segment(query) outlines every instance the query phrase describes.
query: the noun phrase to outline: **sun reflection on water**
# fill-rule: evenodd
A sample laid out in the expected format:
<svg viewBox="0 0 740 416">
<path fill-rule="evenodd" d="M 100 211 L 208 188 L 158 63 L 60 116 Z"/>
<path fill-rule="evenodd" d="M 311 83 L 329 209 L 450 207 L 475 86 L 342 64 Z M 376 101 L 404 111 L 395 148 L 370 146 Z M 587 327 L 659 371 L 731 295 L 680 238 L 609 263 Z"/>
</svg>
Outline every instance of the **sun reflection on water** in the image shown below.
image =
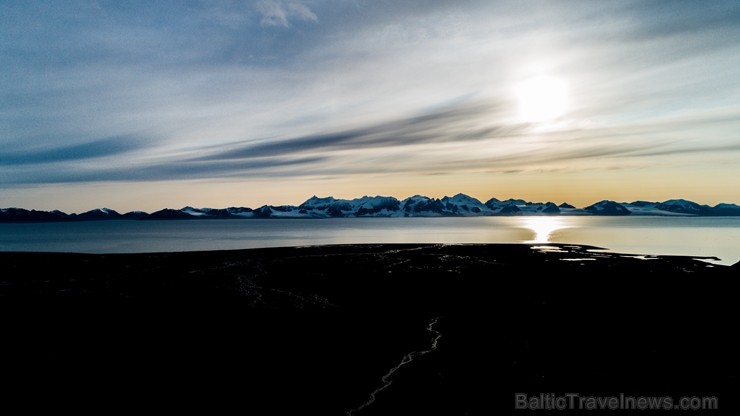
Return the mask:
<svg viewBox="0 0 740 416">
<path fill-rule="evenodd" d="M 562 219 L 555 217 L 549 217 L 543 216 L 541 217 L 530 217 L 522 218 L 523 222 L 522 226 L 534 232 L 534 239 L 524 242 L 529 243 L 546 243 L 551 242 L 551 235 L 556 231 L 568 227 Z"/>
</svg>

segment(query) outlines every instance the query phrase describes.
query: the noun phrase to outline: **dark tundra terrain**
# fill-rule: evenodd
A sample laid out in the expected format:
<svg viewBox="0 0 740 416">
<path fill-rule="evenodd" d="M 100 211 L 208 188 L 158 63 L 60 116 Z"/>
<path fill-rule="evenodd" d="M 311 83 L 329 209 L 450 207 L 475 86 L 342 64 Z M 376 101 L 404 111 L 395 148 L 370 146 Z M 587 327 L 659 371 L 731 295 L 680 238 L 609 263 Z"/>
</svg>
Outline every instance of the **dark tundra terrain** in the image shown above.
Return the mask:
<svg viewBox="0 0 740 416">
<path fill-rule="evenodd" d="M 18 404 L 27 412 L 47 410 L 105 414 L 113 410 L 141 412 L 188 411 L 211 414 L 430 415 L 486 415 L 515 413 L 515 394 L 575 393 L 599 396 L 716 396 L 720 411 L 736 411 L 738 360 L 736 283 L 739 269 L 685 257 L 634 257 L 569 245 L 495 245 L 344 245 L 214 252 L 107 255 L 35 253 L 1 253 L 0 300 L 2 307 L 2 404 Z"/>
</svg>

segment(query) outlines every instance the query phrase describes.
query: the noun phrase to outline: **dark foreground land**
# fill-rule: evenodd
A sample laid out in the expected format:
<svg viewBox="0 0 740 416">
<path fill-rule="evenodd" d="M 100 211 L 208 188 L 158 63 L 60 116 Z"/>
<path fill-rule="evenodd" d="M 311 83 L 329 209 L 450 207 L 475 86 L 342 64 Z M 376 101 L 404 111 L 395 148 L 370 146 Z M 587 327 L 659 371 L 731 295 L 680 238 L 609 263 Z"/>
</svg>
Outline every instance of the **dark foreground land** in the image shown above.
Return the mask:
<svg viewBox="0 0 740 416">
<path fill-rule="evenodd" d="M 484 415 L 529 413 L 515 410 L 515 394 L 577 393 L 583 396 L 703 396 L 717 396 L 720 413 L 736 413 L 738 406 L 737 280 L 740 270 L 684 257 L 641 258 L 591 251 L 589 247 L 558 245 L 556 250 L 541 250 L 528 245 L 356 245 L 187 253 L 110 255 L 1 253 L 0 298 L 2 327 L 0 404 L 20 404 L 27 414 L 45 410 L 106 414 L 113 410 L 141 413 L 190 411 L 204 414 L 357 415 Z"/>
</svg>

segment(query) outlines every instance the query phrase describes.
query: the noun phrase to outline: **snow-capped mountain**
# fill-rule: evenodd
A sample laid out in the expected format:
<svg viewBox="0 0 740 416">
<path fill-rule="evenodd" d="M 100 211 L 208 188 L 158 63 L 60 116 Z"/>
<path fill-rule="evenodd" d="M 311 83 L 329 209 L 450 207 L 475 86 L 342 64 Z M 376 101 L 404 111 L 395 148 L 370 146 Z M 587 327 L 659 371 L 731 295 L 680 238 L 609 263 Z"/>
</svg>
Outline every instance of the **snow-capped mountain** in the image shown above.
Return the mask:
<svg viewBox="0 0 740 416">
<path fill-rule="evenodd" d="M 712 207 L 681 199 L 673 199 L 662 202 L 636 201 L 628 203 L 604 200 L 580 209 L 564 202 L 558 205 L 552 202 L 531 202 L 520 199 L 500 200 L 492 197 L 484 203 L 473 197 L 461 193 L 453 196 L 446 196 L 440 199 L 419 195 L 415 195 L 402 200 L 387 196 L 365 196 L 349 200 L 314 196 L 297 206 L 289 205 L 264 205 L 258 208 L 232 207 L 222 209 L 186 207 L 179 209 L 164 209 L 150 213 L 135 211 L 122 214 L 107 208 L 96 209 L 79 214 L 69 214 L 59 211 L 40 211 L 17 208 L 0 208 L 0 222 L 38 222 L 106 220 L 172 220 L 197 219 L 291 218 L 381 217 L 449 217 L 535 215 L 647 215 L 674 216 L 740 216 L 740 205 L 724 203 Z"/>
<path fill-rule="evenodd" d="M 396 198 L 390 197 L 377 196 L 373 197 L 367 196 L 350 200 L 346 200 L 336 199 L 332 197 L 321 198 L 314 196 L 298 206 L 297 216 L 320 217 L 370 216 L 388 217 L 389 216 L 398 216 L 400 202 Z M 295 209 L 288 212 L 295 214 Z"/>
<path fill-rule="evenodd" d="M 361 198 L 355 199 L 351 201 L 354 206 L 354 211 L 357 216 L 365 216 L 369 215 L 380 216 L 396 216 L 400 208 L 400 202 L 396 198 L 390 197 L 377 196 L 373 197 L 365 196 Z"/>
<path fill-rule="evenodd" d="M 416 195 L 405 199 L 400 203 L 404 214 L 404 216 L 422 216 L 426 217 L 441 216 L 452 216 L 452 211 L 446 209 L 441 200 L 434 198 L 430 198 L 420 195 Z"/>
<path fill-rule="evenodd" d="M 740 216 L 740 206 L 735 204 L 721 203 L 713 207 L 706 205 L 702 205 L 695 202 L 682 199 L 672 199 L 661 202 L 637 201 L 627 203 L 621 203 L 624 207 L 628 209 L 632 215 L 648 215 L 671 216 Z"/>
<path fill-rule="evenodd" d="M 551 202 L 542 203 L 540 202 L 530 202 L 519 199 L 509 199 L 504 201 L 500 201 L 496 198 L 492 198 L 486 202 L 486 206 L 491 210 L 493 215 L 556 215 L 561 213 L 561 209 L 555 204 Z"/>
<path fill-rule="evenodd" d="M 468 216 L 491 215 L 495 212 L 485 204 L 477 199 L 461 193 L 459 193 L 452 197 L 445 196 L 440 201 L 445 207 L 445 208 L 451 212 L 456 212 Z"/>
</svg>

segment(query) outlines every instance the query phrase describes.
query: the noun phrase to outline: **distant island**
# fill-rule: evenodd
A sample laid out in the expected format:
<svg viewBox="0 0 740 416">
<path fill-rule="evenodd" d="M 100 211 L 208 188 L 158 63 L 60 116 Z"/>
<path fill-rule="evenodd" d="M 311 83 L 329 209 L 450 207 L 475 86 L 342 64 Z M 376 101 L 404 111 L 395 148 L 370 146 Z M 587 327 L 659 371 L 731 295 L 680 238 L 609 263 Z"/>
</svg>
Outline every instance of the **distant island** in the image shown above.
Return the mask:
<svg viewBox="0 0 740 416">
<path fill-rule="evenodd" d="M 100 208 L 81 213 L 69 214 L 58 210 L 50 211 L 31 210 L 20 208 L 0 208 L 0 222 L 48 222 L 71 221 L 127 220 L 235 219 L 296 218 L 404 217 L 454 217 L 540 215 L 590 215 L 613 216 L 637 215 L 678 216 L 740 216 L 740 206 L 723 202 L 712 207 L 683 199 L 673 199 L 660 202 L 637 201 L 631 202 L 619 202 L 604 200 L 582 208 L 577 208 L 567 203 L 556 204 L 552 202 L 531 202 L 520 199 L 499 200 L 493 197 L 484 203 L 477 199 L 461 193 L 451 197 L 446 196 L 440 199 L 417 195 L 402 200 L 385 196 L 366 196 L 350 200 L 314 196 L 299 205 L 264 205 L 255 209 L 245 207 L 213 208 L 194 208 L 189 206 L 179 209 L 164 209 L 150 213 L 134 211 L 123 214 L 107 208 Z"/>
</svg>

